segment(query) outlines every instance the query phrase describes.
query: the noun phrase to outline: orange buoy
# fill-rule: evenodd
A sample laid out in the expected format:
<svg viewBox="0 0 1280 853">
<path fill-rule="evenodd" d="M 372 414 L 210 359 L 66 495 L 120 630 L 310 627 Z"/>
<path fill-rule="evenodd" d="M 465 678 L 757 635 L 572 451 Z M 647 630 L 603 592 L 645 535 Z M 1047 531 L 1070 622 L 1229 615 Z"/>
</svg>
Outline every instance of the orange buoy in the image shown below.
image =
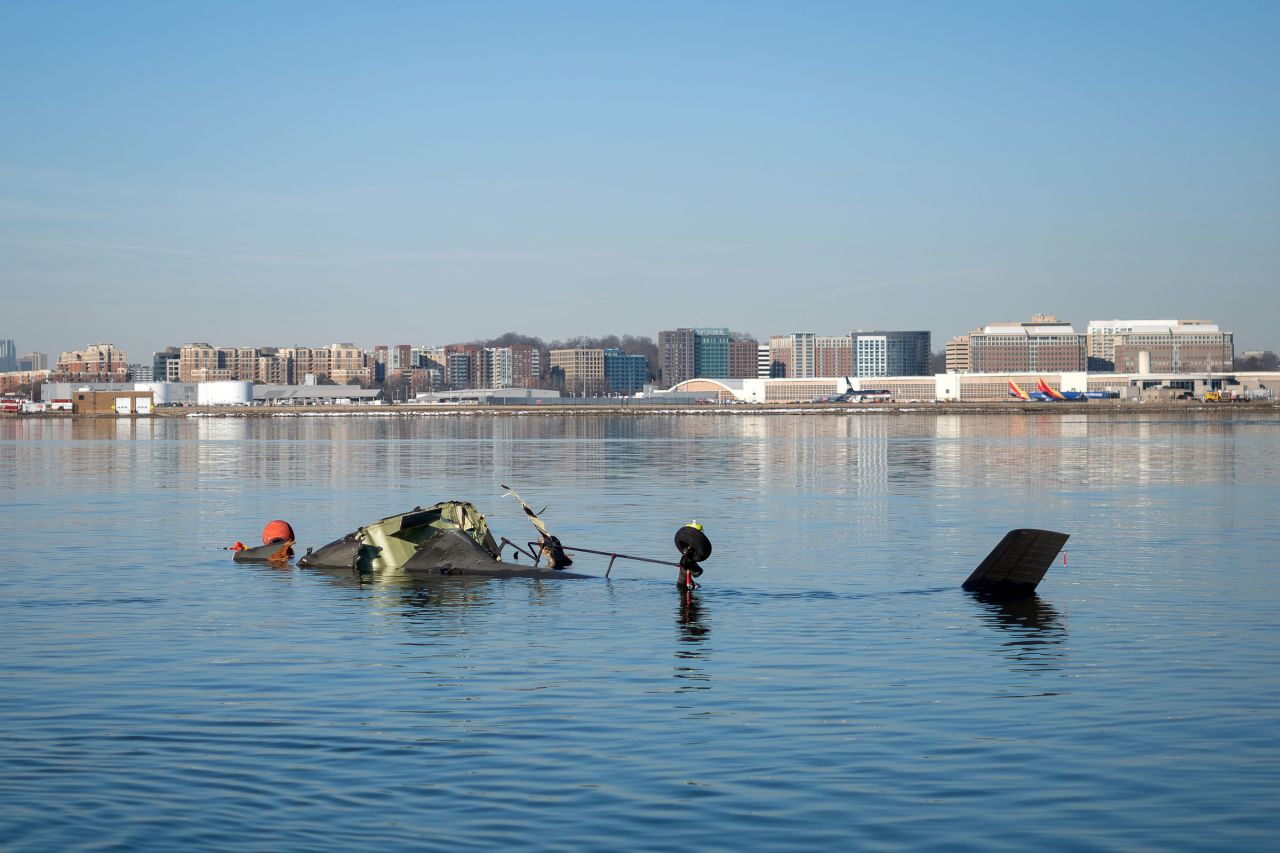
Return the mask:
<svg viewBox="0 0 1280 853">
<path fill-rule="evenodd" d="M 264 544 L 272 544 L 278 542 L 295 541 L 295 535 L 293 530 L 287 522 L 282 520 L 273 520 L 266 525 L 263 530 L 262 536 Z"/>
</svg>

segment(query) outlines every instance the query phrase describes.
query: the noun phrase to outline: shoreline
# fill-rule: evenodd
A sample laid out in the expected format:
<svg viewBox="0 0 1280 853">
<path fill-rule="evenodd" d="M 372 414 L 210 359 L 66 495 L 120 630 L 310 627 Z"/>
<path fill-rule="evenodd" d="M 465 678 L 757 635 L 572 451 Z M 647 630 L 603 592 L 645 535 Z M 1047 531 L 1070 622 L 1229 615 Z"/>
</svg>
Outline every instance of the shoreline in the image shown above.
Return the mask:
<svg viewBox="0 0 1280 853">
<path fill-rule="evenodd" d="M 375 416 L 380 417 L 578 417 L 617 416 L 634 417 L 673 416 L 846 415 L 985 415 L 1040 416 L 1085 415 L 1107 417 L 1123 417 L 1148 414 L 1171 414 L 1228 419 L 1240 416 L 1280 416 L 1280 402 L 1238 402 L 1205 404 L 1200 402 L 1134 402 L 1102 401 L 1083 403 L 1008 403 L 1004 402 L 869 404 L 814 403 L 810 404 L 728 404 L 694 406 L 620 405 L 484 406 L 397 405 L 285 406 L 251 407 L 197 406 L 160 409 L 149 415 L 75 414 L 66 412 L 6 413 L 2 417 L 18 419 L 73 419 L 228 418 Z"/>
</svg>

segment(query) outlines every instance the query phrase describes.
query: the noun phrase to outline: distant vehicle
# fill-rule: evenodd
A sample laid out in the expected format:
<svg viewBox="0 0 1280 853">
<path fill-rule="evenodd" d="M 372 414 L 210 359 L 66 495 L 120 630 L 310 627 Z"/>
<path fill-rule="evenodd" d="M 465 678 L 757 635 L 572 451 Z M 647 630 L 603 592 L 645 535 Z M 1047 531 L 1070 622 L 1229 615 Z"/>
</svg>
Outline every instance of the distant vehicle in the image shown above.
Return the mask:
<svg viewBox="0 0 1280 853">
<path fill-rule="evenodd" d="M 1222 398 L 1221 392 L 1216 390 L 1208 391 L 1204 394 L 1203 402 L 1220 402 Z"/>
</svg>

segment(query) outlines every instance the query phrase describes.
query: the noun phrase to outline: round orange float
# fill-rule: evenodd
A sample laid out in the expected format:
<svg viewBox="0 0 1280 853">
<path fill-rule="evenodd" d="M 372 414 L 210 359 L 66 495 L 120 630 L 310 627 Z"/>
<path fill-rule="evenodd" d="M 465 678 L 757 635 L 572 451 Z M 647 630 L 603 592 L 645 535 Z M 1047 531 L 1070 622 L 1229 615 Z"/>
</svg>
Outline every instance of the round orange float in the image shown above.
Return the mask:
<svg viewBox="0 0 1280 853">
<path fill-rule="evenodd" d="M 263 530 L 262 536 L 264 544 L 271 544 L 279 542 L 295 541 L 295 535 L 293 529 L 286 521 L 280 520 L 273 520 L 266 525 Z"/>
</svg>

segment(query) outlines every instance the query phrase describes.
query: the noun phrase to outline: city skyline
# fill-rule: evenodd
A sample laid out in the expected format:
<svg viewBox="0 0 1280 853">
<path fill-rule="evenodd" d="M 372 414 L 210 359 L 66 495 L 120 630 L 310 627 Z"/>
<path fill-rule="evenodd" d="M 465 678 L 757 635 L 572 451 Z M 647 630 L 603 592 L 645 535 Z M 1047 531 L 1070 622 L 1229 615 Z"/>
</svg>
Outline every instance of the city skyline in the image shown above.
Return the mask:
<svg viewBox="0 0 1280 853">
<path fill-rule="evenodd" d="M 1047 310 L 1083 325 L 1105 304 L 1108 316 L 1215 317 L 1234 329 L 1240 349 L 1273 347 L 1280 259 L 1280 118 L 1271 103 L 1280 75 L 1280 7 L 1265 4 L 881 5 L 874 4 L 585 6 L 555 3 L 459 7 L 391 3 L 379 8 L 231 3 L 205 8 L 142 2 L 61 10 L 19 1 L 0 8 L 0 28 L 10 35 L 0 65 L 10 129 L 0 141 L 0 264 L 4 303 L 20 350 L 50 353 L 104 336 L 131 353 L 201 339 L 251 347 L 297 328 L 296 343 L 477 340 L 513 330 L 560 340 L 580 333 L 651 335 L 664 328 L 712 322 L 763 336 L 815 326 L 808 317 L 842 315 L 851 327 L 932 330 L 936 346 L 988 319 L 1014 319 Z"/>
<path fill-rule="evenodd" d="M 369 355 L 380 349 L 402 347 L 415 349 L 469 347 L 513 335 L 537 341 L 547 349 L 576 346 L 575 341 L 630 337 L 637 340 L 646 340 L 660 350 L 662 346 L 662 332 L 626 336 L 611 332 L 574 334 L 562 339 L 545 338 L 533 332 L 508 330 L 499 334 L 468 340 L 443 338 L 431 340 L 392 341 L 384 339 L 365 342 L 356 336 L 347 335 L 325 342 L 319 340 L 297 341 L 286 339 L 278 332 L 274 341 L 231 342 L 219 337 L 210 342 L 193 339 L 169 342 L 153 348 L 133 351 L 109 336 L 99 336 L 90 341 L 90 345 L 107 344 L 128 354 L 129 363 L 149 362 L 153 356 L 189 345 L 208 345 L 227 348 L 286 349 L 291 347 L 322 348 L 336 345 L 353 346 Z M 1018 325 L 1044 318 L 1075 328 L 1083 335 L 1096 325 L 1107 325 L 1119 320 L 1124 323 L 1168 322 L 1153 317 L 1131 318 L 1092 318 L 1084 322 L 1060 319 L 1056 315 L 1034 314 L 1031 321 L 1000 317 L 992 317 L 971 325 L 964 336 L 992 325 Z M 1231 324 L 1208 320 L 1203 317 L 1187 317 L 1172 322 L 1210 323 L 1215 330 L 1220 327 L 1235 339 L 1237 352 L 1275 350 L 1270 341 L 1253 345 L 1242 345 Z M 767 345 L 771 338 L 797 333 L 824 336 L 822 331 L 812 326 L 784 333 L 777 331 L 762 335 L 734 329 L 733 334 L 747 334 L 754 343 Z M 943 355 L 960 334 L 944 338 L 933 335 L 929 355 Z M 880 331 L 869 327 L 854 327 L 827 337 L 843 337 Z M 67 349 L 56 348 L 46 354 L 51 365 L 62 354 L 74 351 L 85 342 Z M 729 327 L 720 326 L 701 330 L 729 332 Z M 22 350 L 20 341 L 13 338 L 16 350 Z M 24 355 L 41 355 L 32 350 Z"/>
</svg>

